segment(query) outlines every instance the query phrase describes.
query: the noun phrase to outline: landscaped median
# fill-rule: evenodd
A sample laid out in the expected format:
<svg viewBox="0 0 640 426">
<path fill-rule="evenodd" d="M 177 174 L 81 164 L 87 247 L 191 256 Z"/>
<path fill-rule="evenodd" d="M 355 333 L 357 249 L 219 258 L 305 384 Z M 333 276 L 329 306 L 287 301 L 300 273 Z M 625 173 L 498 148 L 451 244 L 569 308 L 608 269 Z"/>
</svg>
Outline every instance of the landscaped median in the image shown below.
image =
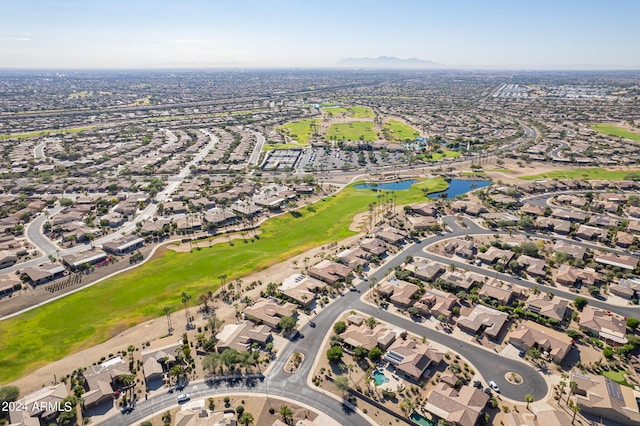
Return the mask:
<svg viewBox="0 0 640 426">
<path fill-rule="evenodd" d="M 261 270 L 315 247 L 334 241 L 339 241 L 355 233 L 348 230 L 354 215 L 367 210 L 370 203 L 378 201 L 377 192 L 369 190 L 355 190 L 352 184 L 334 196 L 330 196 L 310 206 L 268 220 L 260 228 L 262 233 L 251 241 L 235 240 L 231 243 L 220 244 L 196 250 L 192 253 L 179 253 L 168 250 L 161 256 L 127 272 L 13 318 L 0 322 L 0 384 L 12 381 L 50 362 L 105 341 L 126 329 L 146 320 L 164 315 L 165 306 L 174 310 L 182 308 L 182 292 L 186 291 L 194 297 L 206 291 L 215 291 L 220 285 L 219 275 L 226 274 L 229 280 Z M 425 193 L 446 190 L 447 184 L 442 178 L 433 178 L 414 184 L 409 190 L 395 191 L 397 206 L 427 200 Z"/>
</svg>

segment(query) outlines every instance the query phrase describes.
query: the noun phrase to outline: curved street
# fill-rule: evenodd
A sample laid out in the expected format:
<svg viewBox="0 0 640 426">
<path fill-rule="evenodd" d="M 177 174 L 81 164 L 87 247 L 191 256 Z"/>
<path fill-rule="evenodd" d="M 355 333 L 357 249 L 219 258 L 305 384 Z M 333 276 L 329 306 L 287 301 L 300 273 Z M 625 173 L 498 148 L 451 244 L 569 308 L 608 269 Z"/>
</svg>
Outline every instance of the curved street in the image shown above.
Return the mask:
<svg viewBox="0 0 640 426">
<path fill-rule="evenodd" d="M 307 379 L 312 372 L 315 357 L 325 356 L 322 350 L 325 336 L 332 332 L 333 323 L 346 311 L 354 309 L 373 316 L 390 324 L 448 347 L 467 359 L 486 380 L 494 380 L 501 389 L 504 396 L 517 401 L 523 401 L 526 394 L 532 394 L 537 401 L 547 396 L 548 386 L 542 375 L 527 363 L 506 357 L 482 347 L 433 330 L 421 324 L 372 306 L 362 301 L 361 297 L 369 288 L 368 282 L 362 282 L 357 285 L 359 292 L 346 291 L 339 298 L 319 312 L 313 319 L 315 327 L 304 326 L 299 330 L 303 337 L 291 342 L 279 351 L 270 373 L 264 378 L 248 385 L 243 383 L 232 386 L 225 384 L 210 386 L 201 382 L 189 385 L 184 391 L 190 394 L 193 399 L 204 398 L 227 393 L 259 392 L 264 394 L 284 396 L 305 403 L 330 416 L 341 424 L 358 425 L 369 424 L 366 419 L 341 402 L 308 385 Z M 369 276 L 381 281 L 388 269 L 401 265 L 408 255 L 424 255 L 424 249 L 429 245 L 447 238 L 490 232 L 465 218 L 466 229 L 456 226 L 454 217 L 448 217 L 444 219 L 453 231 L 449 233 L 428 237 L 419 243 L 411 244 Z M 177 404 L 175 395 L 166 394 L 140 402 L 132 414 L 119 414 L 103 424 L 112 425 L 127 425 Z M 305 361 L 296 373 L 286 373 L 283 369 L 285 362 L 295 351 L 305 355 Z M 509 384 L 504 377 L 509 372 L 519 373 L 524 379 L 526 384 L 518 386 Z"/>
</svg>

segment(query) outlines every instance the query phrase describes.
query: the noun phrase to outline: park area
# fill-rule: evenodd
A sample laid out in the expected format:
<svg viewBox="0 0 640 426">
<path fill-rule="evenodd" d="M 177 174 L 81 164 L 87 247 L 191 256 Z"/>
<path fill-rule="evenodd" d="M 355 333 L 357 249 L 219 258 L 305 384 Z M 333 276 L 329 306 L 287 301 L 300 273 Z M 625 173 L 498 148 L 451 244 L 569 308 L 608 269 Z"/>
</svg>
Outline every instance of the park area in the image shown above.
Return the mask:
<svg viewBox="0 0 640 426">
<path fill-rule="evenodd" d="M 322 106 L 322 112 L 330 116 L 338 116 L 345 115 L 346 117 L 363 119 L 361 118 L 373 118 L 374 116 L 373 112 L 369 107 L 355 106 L 346 107 L 336 106 Z"/>
<path fill-rule="evenodd" d="M 378 139 L 377 131 L 375 131 L 373 122 L 365 121 L 355 121 L 347 123 L 332 124 L 327 131 L 326 138 L 329 140 L 335 140 L 339 141 L 343 140 L 354 141 L 374 141 Z"/>
<path fill-rule="evenodd" d="M 279 127 L 277 130 L 286 135 L 297 142 L 300 148 L 301 147 L 309 143 L 310 138 L 313 134 L 316 126 L 320 124 L 319 120 L 311 119 L 313 120 L 301 120 L 289 123 Z"/>
</svg>

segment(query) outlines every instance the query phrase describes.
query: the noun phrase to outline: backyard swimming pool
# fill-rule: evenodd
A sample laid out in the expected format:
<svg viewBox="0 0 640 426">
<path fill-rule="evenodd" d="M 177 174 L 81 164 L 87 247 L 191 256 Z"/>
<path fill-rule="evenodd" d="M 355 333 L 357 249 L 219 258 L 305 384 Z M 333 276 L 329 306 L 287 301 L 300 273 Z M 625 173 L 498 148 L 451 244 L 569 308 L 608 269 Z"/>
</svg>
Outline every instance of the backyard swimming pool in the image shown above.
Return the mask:
<svg viewBox="0 0 640 426">
<path fill-rule="evenodd" d="M 410 419 L 414 422 L 422 426 L 434 426 L 435 424 L 428 419 L 419 414 L 415 412 L 414 412 L 410 415 Z"/>
<path fill-rule="evenodd" d="M 385 383 L 389 383 L 389 378 L 386 377 L 383 371 L 377 370 L 375 370 L 373 374 L 374 381 L 376 384 L 376 386 L 379 386 Z"/>
</svg>

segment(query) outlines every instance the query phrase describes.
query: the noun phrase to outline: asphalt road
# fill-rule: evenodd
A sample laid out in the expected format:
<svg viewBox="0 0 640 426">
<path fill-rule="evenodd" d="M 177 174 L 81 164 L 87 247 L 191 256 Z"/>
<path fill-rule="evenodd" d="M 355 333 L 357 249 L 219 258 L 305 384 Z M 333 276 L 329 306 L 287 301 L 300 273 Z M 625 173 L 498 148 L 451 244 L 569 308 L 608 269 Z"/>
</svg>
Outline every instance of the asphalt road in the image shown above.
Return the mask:
<svg viewBox="0 0 640 426">
<path fill-rule="evenodd" d="M 34 159 L 42 159 L 46 158 L 46 156 L 44 150 L 50 138 L 44 138 L 43 141 L 34 148 Z"/>
<path fill-rule="evenodd" d="M 548 387 L 542 376 L 534 368 L 523 362 L 504 357 L 497 353 L 484 349 L 478 345 L 459 340 L 443 333 L 438 333 L 420 324 L 375 308 L 359 300 L 363 293 L 368 290 L 368 282 L 362 282 L 357 287 L 359 292 L 350 291 L 343 294 L 333 303 L 322 310 L 313 318 L 314 328 L 307 324 L 299 330 L 303 337 L 292 342 L 280 351 L 268 377 L 249 385 L 245 384 L 209 386 L 201 383 L 188 386 L 183 392 L 189 393 L 193 399 L 205 398 L 226 393 L 258 392 L 263 394 L 283 396 L 308 404 L 318 410 L 329 415 L 341 424 L 347 425 L 364 425 L 369 423 L 344 404 L 307 385 L 307 378 L 312 371 L 314 360 L 317 356 L 325 356 L 321 351 L 325 337 L 331 332 L 334 322 L 343 312 L 353 309 L 368 313 L 392 325 L 420 336 L 426 335 L 429 339 L 447 346 L 467 359 L 486 380 L 495 380 L 504 395 L 515 400 L 523 401 L 526 394 L 531 393 L 537 401 L 547 395 Z M 445 222 L 454 231 L 442 235 L 429 237 L 417 244 L 411 244 L 399 254 L 391 259 L 381 268 L 370 276 L 381 280 L 387 270 L 403 263 L 406 256 L 420 254 L 427 245 L 447 238 L 485 231 L 473 222 L 465 218 L 468 229 L 461 228 L 455 225 L 455 217 L 446 217 Z M 103 424 L 108 425 L 125 425 L 132 424 L 154 413 L 158 413 L 177 404 L 175 395 L 164 394 L 140 403 L 131 414 L 119 414 Z M 289 374 L 283 370 L 284 365 L 293 352 L 301 352 L 306 359 L 297 373 Z M 509 384 L 503 376 L 508 372 L 516 372 L 524 378 L 526 385 L 516 386 Z"/>
<path fill-rule="evenodd" d="M 253 131 L 252 133 L 256 136 L 257 140 L 256 144 L 252 153 L 249 160 L 249 164 L 257 166 L 259 158 L 266 140 L 262 134 L 258 132 Z"/>
</svg>

